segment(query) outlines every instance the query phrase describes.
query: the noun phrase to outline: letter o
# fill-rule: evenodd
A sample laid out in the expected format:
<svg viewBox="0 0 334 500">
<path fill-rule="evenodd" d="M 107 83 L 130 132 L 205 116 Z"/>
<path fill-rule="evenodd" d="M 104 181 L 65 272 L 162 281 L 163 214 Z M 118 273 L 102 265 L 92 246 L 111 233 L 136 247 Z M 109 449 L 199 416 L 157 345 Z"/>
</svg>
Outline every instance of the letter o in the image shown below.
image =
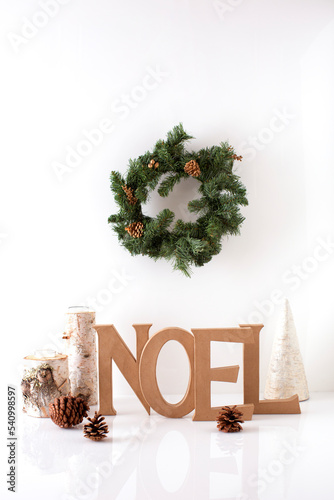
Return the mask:
<svg viewBox="0 0 334 500">
<path fill-rule="evenodd" d="M 105 305 L 111 302 L 113 298 L 113 296 L 110 290 L 107 289 L 103 289 L 98 292 L 97 297 L 98 301 L 103 305 Z"/>
<path fill-rule="evenodd" d="M 77 145 L 77 151 L 80 155 L 84 157 L 88 155 L 92 152 L 93 148 L 92 144 L 87 140 L 81 140 Z"/>
<path fill-rule="evenodd" d="M 263 128 L 259 133 L 259 138 L 263 144 L 268 144 L 273 140 L 274 134 L 272 130 L 268 128 Z"/>
<path fill-rule="evenodd" d="M 272 476 L 276 477 L 282 474 L 283 473 L 284 467 L 281 462 L 277 461 L 279 460 L 274 460 L 273 462 L 269 464 L 268 469 L 268 470 Z"/>
<path fill-rule="evenodd" d="M 86 481 L 89 487 L 92 488 L 96 489 L 101 481 L 101 479 L 98 473 L 97 472 L 93 472 L 89 474 Z"/>
<path fill-rule="evenodd" d="M 194 336 L 186 330 L 175 327 L 161 330 L 152 336 L 148 341 L 143 350 L 140 362 L 140 382 L 142 391 L 147 402 L 151 408 L 161 415 L 171 418 L 180 418 L 191 412 L 195 408 L 194 393 Z M 180 343 L 184 348 L 189 359 L 190 369 L 189 381 L 186 393 L 182 400 L 176 404 L 169 404 L 163 397 L 161 393 L 157 382 L 156 371 L 158 356 L 160 351 L 164 344 L 170 340 L 174 340 Z"/>
<path fill-rule="evenodd" d="M 147 94 L 147 92 L 144 87 L 140 86 L 136 86 L 132 89 L 131 93 L 131 97 L 137 102 L 141 102 L 146 98 Z"/>
<path fill-rule="evenodd" d="M 42 28 L 46 26 L 47 25 L 49 21 L 49 17 L 48 16 L 45 12 L 41 11 L 39 11 L 35 13 L 32 19 L 33 24 L 38 28 Z"/>
<path fill-rule="evenodd" d="M 303 269 L 309 273 L 315 272 L 319 265 L 319 263 L 315 258 L 310 256 L 310 257 L 305 258 L 302 265 Z"/>
</svg>

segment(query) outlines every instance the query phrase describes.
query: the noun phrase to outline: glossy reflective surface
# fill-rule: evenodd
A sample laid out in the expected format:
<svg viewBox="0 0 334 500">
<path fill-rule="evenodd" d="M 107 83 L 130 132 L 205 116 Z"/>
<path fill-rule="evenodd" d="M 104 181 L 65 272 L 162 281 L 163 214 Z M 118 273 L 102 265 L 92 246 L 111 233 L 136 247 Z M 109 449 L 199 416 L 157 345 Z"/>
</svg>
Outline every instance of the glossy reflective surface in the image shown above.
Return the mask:
<svg viewBox="0 0 334 500">
<path fill-rule="evenodd" d="M 334 430 L 333 421 L 334 393 L 314 393 L 308 401 L 301 403 L 302 415 L 257 415 L 249 422 L 244 423 L 242 432 L 234 434 L 219 433 L 214 422 L 192 422 L 191 416 L 180 419 L 168 419 L 155 414 L 147 416 L 135 397 L 119 398 L 114 401 L 118 413 L 117 417 L 107 417 L 110 431 L 108 440 L 96 443 L 83 438 L 82 426 L 69 430 L 57 428 L 49 419 L 38 419 L 19 414 L 19 441 L 18 492 L 14 498 L 26 500 L 36 498 L 71 500 L 115 499 L 119 500 L 144 499 L 225 499 L 254 500 L 259 499 L 282 500 L 310 499 L 319 498 L 327 500 L 334 498 L 334 484 L 332 477 Z M 229 394 L 225 403 L 233 403 Z"/>
</svg>

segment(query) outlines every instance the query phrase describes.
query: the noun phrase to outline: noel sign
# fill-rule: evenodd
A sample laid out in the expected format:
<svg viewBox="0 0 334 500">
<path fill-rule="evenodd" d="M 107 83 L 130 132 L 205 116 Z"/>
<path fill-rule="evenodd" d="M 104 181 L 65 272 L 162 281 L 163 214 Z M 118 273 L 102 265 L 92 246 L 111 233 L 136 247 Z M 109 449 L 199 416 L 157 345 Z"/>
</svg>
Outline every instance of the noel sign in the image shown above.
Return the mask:
<svg viewBox="0 0 334 500">
<path fill-rule="evenodd" d="M 213 328 L 191 329 L 191 332 L 177 327 L 165 328 L 149 337 L 150 324 L 135 324 L 136 340 L 136 359 L 133 355 L 113 325 L 94 325 L 98 335 L 99 394 L 100 413 L 106 415 L 115 415 L 116 411 L 113 405 L 112 368 L 113 360 L 148 413 L 151 409 L 164 416 L 172 418 L 180 418 L 195 410 L 193 420 L 198 421 L 215 420 L 221 407 L 211 407 L 211 381 L 236 382 L 238 377 L 239 365 L 211 368 L 210 360 L 210 345 L 211 341 L 243 343 L 243 381 L 244 403 L 236 407 L 243 412 L 243 420 L 250 420 L 253 414 L 300 413 L 298 394 L 286 399 L 259 400 L 259 334 L 264 325 L 258 324 L 241 325 L 235 328 Z M 171 340 L 179 342 L 186 351 L 190 367 L 190 373 L 187 391 L 181 401 L 176 404 L 168 403 L 161 394 L 157 381 L 156 370 L 159 353 L 164 344 Z"/>
</svg>

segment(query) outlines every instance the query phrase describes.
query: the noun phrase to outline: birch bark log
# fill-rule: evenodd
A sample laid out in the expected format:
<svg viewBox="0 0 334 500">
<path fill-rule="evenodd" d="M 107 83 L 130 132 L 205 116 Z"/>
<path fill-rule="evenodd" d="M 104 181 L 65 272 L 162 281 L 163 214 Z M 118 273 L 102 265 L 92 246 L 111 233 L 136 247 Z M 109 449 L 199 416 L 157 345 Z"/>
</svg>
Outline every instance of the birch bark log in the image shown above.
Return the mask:
<svg viewBox="0 0 334 500">
<path fill-rule="evenodd" d="M 89 405 L 93 405 L 97 404 L 97 365 L 96 342 L 96 332 L 93 328 L 95 321 L 95 312 L 84 308 L 69 308 L 66 324 L 65 333 L 63 337 L 65 340 L 65 352 L 68 356 L 70 384 L 71 394 L 75 397 L 79 396 L 86 400 Z"/>
</svg>

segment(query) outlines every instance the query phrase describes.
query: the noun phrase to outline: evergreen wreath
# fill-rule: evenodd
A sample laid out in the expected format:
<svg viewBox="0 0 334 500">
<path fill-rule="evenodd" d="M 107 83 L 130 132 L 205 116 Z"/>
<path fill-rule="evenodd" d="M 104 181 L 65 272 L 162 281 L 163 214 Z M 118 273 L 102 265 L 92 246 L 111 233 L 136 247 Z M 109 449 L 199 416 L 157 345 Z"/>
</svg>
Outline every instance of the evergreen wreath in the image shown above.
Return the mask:
<svg viewBox="0 0 334 500">
<path fill-rule="evenodd" d="M 175 270 L 179 270 L 189 277 L 191 265 L 202 266 L 220 252 L 222 236 L 239 234 L 239 229 L 244 219 L 240 212 L 239 206 L 248 204 L 245 188 L 233 171 L 234 160 L 241 161 L 242 157 L 236 155 L 234 149 L 227 142 L 195 152 L 188 152 L 185 148 L 185 142 L 193 138 L 185 132 L 184 127 L 180 124 L 168 133 L 165 141 L 159 140 L 154 147 L 152 152 L 148 151 L 134 160 L 129 159 L 129 169 L 124 177 L 118 172 L 111 172 L 111 188 L 120 211 L 109 217 L 108 222 L 112 224 L 120 242 L 132 255 L 146 255 L 154 259 L 164 258 L 172 262 Z M 198 180 L 200 197 L 188 202 L 188 211 L 198 214 L 197 222 L 185 222 L 178 219 L 173 228 L 170 228 L 176 214 L 167 208 L 159 212 L 156 219 L 143 214 L 142 206 L 148 201 L 150 193 L 158 186 L 158 194 L 163 197 L 167 197 L 177 183 L 190 176 Z"/>
</svg>

